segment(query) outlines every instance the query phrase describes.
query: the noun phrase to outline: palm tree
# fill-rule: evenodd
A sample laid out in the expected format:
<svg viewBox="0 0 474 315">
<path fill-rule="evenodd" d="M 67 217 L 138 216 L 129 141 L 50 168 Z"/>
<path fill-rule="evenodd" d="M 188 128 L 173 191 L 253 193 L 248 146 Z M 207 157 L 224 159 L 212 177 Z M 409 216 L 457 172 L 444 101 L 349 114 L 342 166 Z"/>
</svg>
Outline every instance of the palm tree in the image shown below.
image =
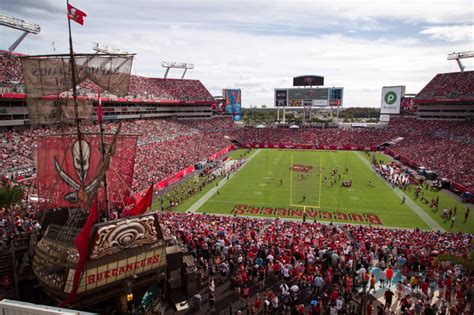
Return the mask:
<svg viewBox="0 0 474 315">
<path fill-rule="evenodd" d="M 0 208 L 5 208 L 7 215 L 9 221 L 10 221 L 12 232 L 15 232 L 15 224 L 12 216 L 13 210 L 14 205 L 20 203 L 24 195 L 24 188 L 19 185 L 6 184 L 0 187 Z"/>
</svg>

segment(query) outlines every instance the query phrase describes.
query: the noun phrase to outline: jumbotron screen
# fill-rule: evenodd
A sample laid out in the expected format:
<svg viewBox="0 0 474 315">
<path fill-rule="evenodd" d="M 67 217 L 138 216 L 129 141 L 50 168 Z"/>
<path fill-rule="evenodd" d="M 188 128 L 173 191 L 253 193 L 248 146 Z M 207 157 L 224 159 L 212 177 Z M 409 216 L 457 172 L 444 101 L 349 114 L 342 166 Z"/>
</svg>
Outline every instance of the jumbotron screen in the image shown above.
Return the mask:
<svg viewBox="0 0 474 315">
<path fill-rule="evenodd" d="M 223 93 L 225 108 L 225 113 L 233 116 L 233 120 L 236 121 L 240 121 L 242 112 L 241 111 L 241 90 L 239 89 L 223 89 Z"/>
<path fill-rule="evenodd" d="M 275 107 L 317 107 L 338 106 L 342 106 L 343 96 L 343 88 L 338 87 L 336 88 L 297 88 L 279 89 L 275 89 Z"/>
</svg>

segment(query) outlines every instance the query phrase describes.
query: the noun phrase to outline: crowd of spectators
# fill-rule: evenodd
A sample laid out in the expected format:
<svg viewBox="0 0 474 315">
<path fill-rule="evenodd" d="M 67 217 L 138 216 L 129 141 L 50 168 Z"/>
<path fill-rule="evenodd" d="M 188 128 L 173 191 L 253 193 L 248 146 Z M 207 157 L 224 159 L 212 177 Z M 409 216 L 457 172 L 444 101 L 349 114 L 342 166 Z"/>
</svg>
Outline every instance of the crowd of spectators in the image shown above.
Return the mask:
<svg viewBox="0 0 474 315">
<path fill-rule="evenodd" d="M 156 78 L 149 78 L 140 76 L 132 75 L 130 79 L 129 95 L 138 98 L 142 98 L 160 100 L 173 100 L 196 101 L 206 101 L 213 100 L 212 96 L 209 92 L 199 80 L 188 80 Z"/>
<path fill-rule="evenodd" d="M 221 282 L 231 281 L 231 286 L 242 305 L 254 314 L 261 312 L 265 314 L 351 314 L 362 313 L 351 302 L 362 286 L 385 295 L 384 302 L 368 303 L 367 308 L 370 314 L 375 314 L 375 306 L 382 310 L 380 314 L 391 314 L 390 311 L 405 314 L 421 314 L 420 308 L 427 314 L 446 314 L 442 308 L 449 309 L 450 314 L 462 314 L 472 296 L 472 274 L 461 266 L 450 263 L 437 263 L 436 258 L 443 254 L 450 254 L 467 259 L 473 235 L 458 233 L 427 232 L 416 230 L 401 230 L 347 225 L 337 226 L 315 223 L 216 216 L 186 213 L 159 212 L 160 221 L 166 234 L 173 238 L 175 242 L 184 245 L 193 256 L 204 280 L 209 282 L 209 296 L 211 312 L 218 297 L 214 287 Z M 266 285 L 271 282 L 271 289 Z"/>
<path fill-rule="evenodd" d="M 253 143 L 284 144 L 302 144 L 340 146 L 348 145 L 355 146 L 377 146 L 383 143 L 386 139 L 387 135 L 383 130 L 373 129 L 369 130 L 361 129 L 352 129 L 332 128 L 328 129 L 306 128 L 297 129 L 283 128 L 266 129 L 252 128 L 243 128 L 238 130 L 237 138 L 240 142 L 249 144 Z"/>
<path fill-rule="evenodd" d="M 447 98 L 470 97 L 474 97 L 474 71 L 463 71 L 465 72 L 441 73 L 436 75 L 417 95 L 418 98 Z"/>
<path fill-rule="evenodd" d="M 234 125 L 232 119 L 220 118 L 222 119 L 202 120 L 180 120 L 180 123 L 203 132 L 227 131 L 232 132 L 238 129 Z"/>
<path fill-rule="evenodd" d="M 21 64 L 18 58 L 16 58 L 19 54 L 11 53 L 6 51 L 0 50 L 0 83 L 6 84 L 23 82 L 23 73 L 21 69 Z"/>
<path fill-rule="evenodd" d="M 423 166 L 429 169 L 437 172 L 439 176 L 448 178 L 464 185 L 474 190 L 474 173 L 471 168 L 474 163 L 474 125 L 470 122 L 425 121 L 405 118 L 395 118 L 390 121 L 386 132 L 394 136 L 405 138 L 390 148 L 398 154 L 406 157 L 417 162 L 419 166 Z"/>
<path fill-rule="evenodd" d="M 386 129 L 389 132 L 393 134 L 397 134 L 404 137 L 420 137 L 431 136 L 437 139 L 446 139 L 453 141 L 470 144 L 474 144 L 474 130 L 472 122 L 429 120 L 430 121 L 422 120 L 418 120 L 414 118 L 400 117 L 392 117 Z"/>
<path fill-rule="evenodd" d="M 211 152 L 217 152 L 230 143 L 219 133 L 208 133 L 195 135 L 181 136 L 168 141 L 153 145 L 140 147 L 138 149 L 135 167 L 133 190 L 142 190 L 152 183 L 155 183 L 191 165 L 208 158 Z"/>
<path fill-rule="evenodd" d="M 152 182 L 157 182 L 184 168 L 194 164 L 208 157 L 212 154 L 229 145 L 229 141 L 224 138 L 225 130 L 232 128 L 232 122 L 230 118 L 214 118 L 216 119 L 194 121 L 166 119 L 152 120 L 140 120 L 126 121 L 122 123 L 122 133 L 129 134 L 139 134 L 138 147 L 135 165 L 135 181 L 133 185 L 133 189 L 142 189 Z M 26 129 L 12 131 L 7 129 L 0 133 L 0 168 L 12 173 L 14 179 L 21 179 L 33 175 L 34 157 L 37 138 L 59 132 L 58 127 L 45 128 Z M 105 131 L 111 132 L 117 128 L 117 123 L 105 124 Z M 83 131 L 90 132 L 98 131 L 97 126 L 86 126 Z"/>
<path fill-rule="evenodd" d="M 33 204 L 27 202 L 25 197 L 20 203 L 7 206 L 4 202 L 2 207 L 0 207 L 0 251 L 8 247 L 8 241 L 16 236 L 30 234 L 34 231 L 37 231 L 40 227 L 37 218 L 37 210 Z M 11 190 L 19 187 L 17 183 L 15 183 L 5 176 L 0 176 L 0 187 L 4 190 Z M 29 185 L 21 185 L 21 187 L 26 198 L 31 191 Z"/>
</svg>

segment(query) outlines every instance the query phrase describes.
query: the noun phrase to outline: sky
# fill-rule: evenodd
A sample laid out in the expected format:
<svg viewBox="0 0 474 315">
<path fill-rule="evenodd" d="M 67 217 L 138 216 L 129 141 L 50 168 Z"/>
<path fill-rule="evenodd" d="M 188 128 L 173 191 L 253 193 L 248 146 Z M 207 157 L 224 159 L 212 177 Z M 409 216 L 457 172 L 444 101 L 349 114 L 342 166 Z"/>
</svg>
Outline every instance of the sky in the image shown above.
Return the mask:
<svg viewBox="0 0 474 315">
<path fill-rule="evenodd" d="M 70 3 L 87 13 L 84 26 L 72 23 L 75 52 L 92 52 L 93 41 L 136 54 L 132 73 L 152 77 L 164 77 L 161 61 L 169 61 L 193 63 L 196 69 L 187 72 L 186 78 L 201 80 L 213 95 L 222 95 L 222 88 L 241 88 L 243 107 L 267 105 L 274 106 L 274 88 L 292 87 L 292 77 L 307 74 L 325 76 L 325 86 L 344 86 L 344 107 L 379 107 L 382 86 L 405 85 L 407 93 L 418 93 L 437 73 L 459 71 L 456 62 L 446 60 L 448 53 L 474 50 L 474 0 L 402 0 L 396 1 L 376 0 L 286 0 L 175 0 L 171 1 L 151 0 L 75 0 Z M 28 54 L 68 53 L 66 2 L 57 0 L 1 0 L 0 12 L 41 25 L 41 33 L 28 36 L 15 51 Z M 0 49 L 6 49 L 22 32 L 0 26 Z M 474 70 L 474 58 L 462 61 L 468 70 Z M 171 70 L 171 77 L 181 77 L 181 70 Z"/>
</svg>

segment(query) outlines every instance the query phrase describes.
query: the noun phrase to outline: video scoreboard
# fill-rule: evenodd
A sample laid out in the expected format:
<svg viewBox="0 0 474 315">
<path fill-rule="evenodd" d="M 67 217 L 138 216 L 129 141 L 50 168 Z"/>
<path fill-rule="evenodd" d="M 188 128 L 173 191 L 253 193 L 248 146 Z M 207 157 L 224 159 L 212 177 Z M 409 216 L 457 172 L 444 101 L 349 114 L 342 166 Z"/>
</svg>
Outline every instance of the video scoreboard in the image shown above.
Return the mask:
<svg viewBox="0 0 474 315">
<path fill-rule="evenodd" d="M 315 107 L 342 106 L 343 100 L 343 87 L 334 87 L 332 88 L 297 88 L 275 89 L 275 107 Z"/>
<path fill-rule="evenodd" d="M 230 115 L 232 115 L 234 121 L 239 121 L 242 119 L 241 102 L 241 90 L 239 89 L 223 89 L 223 96 L 225 109 L 225 114 Z"/>
</svg>

